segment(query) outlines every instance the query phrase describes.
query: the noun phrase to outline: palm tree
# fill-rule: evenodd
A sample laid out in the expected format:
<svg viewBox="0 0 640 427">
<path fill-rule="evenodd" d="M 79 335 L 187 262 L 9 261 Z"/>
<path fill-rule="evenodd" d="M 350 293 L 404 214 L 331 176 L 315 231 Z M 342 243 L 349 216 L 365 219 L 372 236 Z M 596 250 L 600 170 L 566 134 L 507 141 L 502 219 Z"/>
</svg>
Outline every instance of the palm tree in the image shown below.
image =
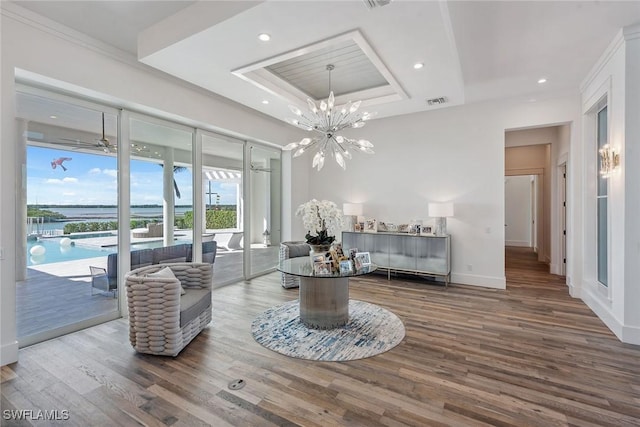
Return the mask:
<svg viewBox="0 0 640 427">
<path fill-rule="evenodd" d="M 181 166 L 175 166 L 174 164 L 173 169 L 174 176 L 177 173 L 182 172 L 187 170 L 187 167 Z M 174 178 L 173 180 L 173 184 L 176 197 L 179 199 L 181 198 L 181 194 L 178 186 Z M 164 167 L 164 164 L 158 164 L 162 167 Z"/>
<path fill-rule="evenodd" d="M 173 166 L 173 171 L 174 175 L 177 173 L 182 172 L 187 170 L 187 168 L 183 166 Z M 181 194 L 175 179 L 174 177 L 173 182 L 176 197 L 179 199 L 181 198 Z"/>
</svg>

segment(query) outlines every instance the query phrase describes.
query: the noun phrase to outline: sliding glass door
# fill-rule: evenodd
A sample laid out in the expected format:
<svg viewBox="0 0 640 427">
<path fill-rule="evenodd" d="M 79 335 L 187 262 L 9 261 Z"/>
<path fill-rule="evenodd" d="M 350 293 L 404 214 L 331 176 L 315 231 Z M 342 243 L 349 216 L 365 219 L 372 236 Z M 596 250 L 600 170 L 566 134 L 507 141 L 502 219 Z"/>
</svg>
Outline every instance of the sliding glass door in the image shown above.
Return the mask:
<svg viewBox="0 0 640 427">
<path fill-rule="evenodd" d="M 135 250 L 191 244 L 193 240 L 193 176 L 192 157 L 194 129 L 143 115 L 131 114 L 129 123 L 130 155 L 130 172 L 129 176 L 131 231 L 131 249 Z M 172 254 L 178 254 L 177 259 L 187 255 L 185 246 L 184 256 L 176 251 Z M 169 259 L 171 259 L 172 251 L 167 251 Z"/>
<path fill-rule="evenodd" d="M 22 131 L 22 158 L 25 174 L 19 207 L 17 274 L 17 320 L 20 345 L 24 346 L 118 317 L 124 286 L 122 279 L 127 270 L 151 263 L 202 259 L 207 242 L 216 240 L 218 249 L 214 264 L 214 286 L 221 286 L 272 271 L 277 263 L 281 229 L 281 149 L 244 141 L 138 113 L 111 108 L 87 101 L 24 86 L 17 94 L 17 115 Z M 202 251 L 193 250 L 193 242 L 203 242 Z M 150 253 L 153 258 L 143 259 L 135 254 Z"/>
<path fill-rule="evenodd" d="M 217 253 L 214 266 L 214 287 L 238 281 L 243 279 L 245 231 L 243 218 L 244 208 L 243 179 L 243 141 L 207 132 L 202 132 L 202 182 L 203 216 L 203 240 L 212 239 L 217 242 Z"/>
<path fill-rule="evenodd" d="M 278 252 L 281 239 L 281 194 L 282 182 L 281 149 L 249 143 L 248 147 L 249 157 L 250 190 L 249 201 L 251 208 L 249 215 L 250 222 L 249 235 L 245 243 L 250 250 L 247 276 L 252 277 L 274 269 L 278 261 Z"/>
<path fill-rule="evenodd" d="M 22 129 L 22 157 L 19 161 L 24 164 L 23 187 L 18 211 L 23 214 L 19 216 L 16 271 L 18 280 L 16 289 L 17 336 L 21 346 L 27 345 L 70 332 L 77 329 L 119 317 L 117 287 L 95 283 L 93 271 L 105 271 L 109 254 L 117 252 L 117 172 L 118 168 L 117 151 L 117 111 L 98 105 L 25 87 L 16 94 L 17 115 Z"/>
</svg>

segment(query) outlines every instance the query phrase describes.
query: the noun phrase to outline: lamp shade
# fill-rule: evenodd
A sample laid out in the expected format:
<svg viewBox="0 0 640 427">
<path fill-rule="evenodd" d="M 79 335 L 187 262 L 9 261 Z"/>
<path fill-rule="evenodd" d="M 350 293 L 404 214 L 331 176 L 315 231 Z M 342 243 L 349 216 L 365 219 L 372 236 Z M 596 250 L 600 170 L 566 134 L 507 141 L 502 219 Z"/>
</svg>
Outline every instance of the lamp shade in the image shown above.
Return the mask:
<svg viewBox="0 0 640 427">
<path fill-rule="evenodd" d="M 343 206 L 343 214 L 346 215 L 351 215 L 358 216 L 363 214 L 363 205 L 359 203 L 344 203 Z"/>
<path fill-rule="evenodd" d="M 454 214 L 454 208 L 453 203 L 428 203 L 428 215 L 431 217 L 452 217 Z"/>
</svg>

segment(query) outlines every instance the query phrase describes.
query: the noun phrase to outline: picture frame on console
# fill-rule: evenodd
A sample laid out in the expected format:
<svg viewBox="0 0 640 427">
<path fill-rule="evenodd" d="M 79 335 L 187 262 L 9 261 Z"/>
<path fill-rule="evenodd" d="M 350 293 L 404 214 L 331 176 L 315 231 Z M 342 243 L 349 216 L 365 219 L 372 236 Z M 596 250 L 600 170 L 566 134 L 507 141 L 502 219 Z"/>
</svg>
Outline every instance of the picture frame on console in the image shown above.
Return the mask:
<svg viewBox="0 0 640 427">
<path fill-rule="evenodd" d="M 422 226 L 420 231 L 420 235 L 433 235 L 433 228 L 432 226 L 428 226 L 424 225 L 426 226 Z"/>
<path fill-rule="evenodd" d="M 366 219 L 364 225 L 365 226 L 364 231 L 367 232 L 372 233 L 376 233 L 377 231 L 377 221 L 374 219 Z"/>
</svg>

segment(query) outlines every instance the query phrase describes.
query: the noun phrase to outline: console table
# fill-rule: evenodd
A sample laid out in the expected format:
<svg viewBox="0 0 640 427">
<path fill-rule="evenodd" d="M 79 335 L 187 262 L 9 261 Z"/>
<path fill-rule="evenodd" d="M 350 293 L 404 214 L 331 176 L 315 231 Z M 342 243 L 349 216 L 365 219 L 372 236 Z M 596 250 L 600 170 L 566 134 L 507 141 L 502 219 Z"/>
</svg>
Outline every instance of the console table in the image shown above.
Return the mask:
<svg viewBox="0 0 640 427">
<path fill-rule="evenodd" d="M 344 248 L 356 248 L 360 251 L 366 251 L 370 253 L 371 261 L 377 265 L 379 269 L 385 269 L 390 280 L 391 271 L 438 277 L 442 277 L 447 287 L 450 280 L 451 269 L 450 254 L 450 235 L 437 236 L 433 235 L 414 235 L 403 233 L 377 232 L 379 233 L 351 232 L 344 231 L 342 235 L 342 243 Z"/>
<path fill-rule="evenodd" d="M 329 275 L 315 275 L 312 264 L 309 257 L 299 257 L 282 260 L 278 266 L 278 271 L 300 277 L 299 295 L 300 313 L 300 320 L 306 327 L 318 329 L 331 329 L 346 325 L 349 319 L 349 277 L 353 277 L 371 273 L 377 269 L 375 265 L 364 266 L 360 269 L 345 273 L 335 272 Z"/>
</svg>

